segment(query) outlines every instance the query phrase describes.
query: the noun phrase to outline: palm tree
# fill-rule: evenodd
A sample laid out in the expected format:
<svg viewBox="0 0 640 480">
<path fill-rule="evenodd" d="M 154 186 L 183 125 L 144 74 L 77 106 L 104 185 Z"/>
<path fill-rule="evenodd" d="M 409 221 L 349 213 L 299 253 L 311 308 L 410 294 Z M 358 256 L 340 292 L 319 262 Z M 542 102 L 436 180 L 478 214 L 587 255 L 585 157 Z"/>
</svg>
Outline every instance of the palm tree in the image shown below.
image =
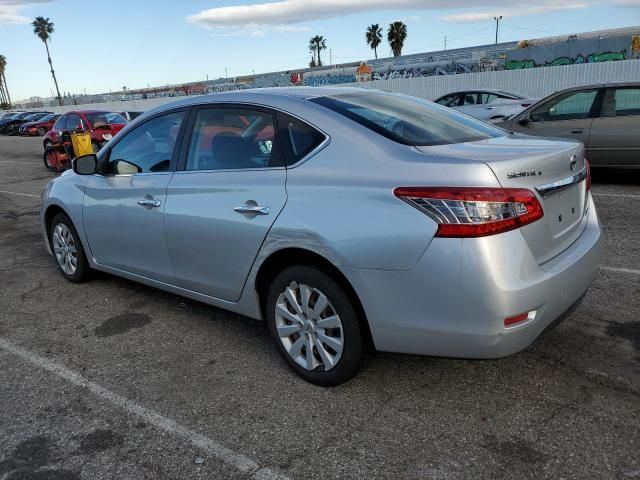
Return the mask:
<svg viewBox="0 0 640 480">
<path fill-rule="evenodd" d="M 0 55 L 0 102 L 4 105 L 11 107 L 11 102 L 6 82 L 5 70 L 7 63 L 6 57 L 4 55 Z"/>
<path fill-rule="evenodd" d="M 383 35 L 383 31 L 379 24 L 372 24 L 367 28 L 366 33 L 366 41 L 369 46 L 374 50 L 376 60 L 377 58 L 377 48 L 382 41 Z"/>
<path fill-rule="evenodd" d="M 49 18 L 40 17 L 36 17 L 32 24 L 34 28 L 34 34 L 40 38 L 45 45 L 53 79 L 56 88 L 57 96 L 60 106 L 64 105 L 63 104 L 54 70 L 52 64 L 48 44 L 51 35 L 54 31 L 54 25 Z"/>
<path fill-rule="evenodd" d="M 309 44 L 309 50 L 317 56 L 316 65 L 318 66 L 322 66 L 321 56 L 320 51 L 326 49 L 326 41 L 323 36 L 316 35 L 310 39 Z"/>
<path fill-rule="evenodd" d="M 400 56 L 402 51 L 403 45 L 407 37 L 407 25 L 400 21 L 397 21 L 390 24 L 388 29 L 387 38 L 393 52 L 393 56 Z"/>
</svg>

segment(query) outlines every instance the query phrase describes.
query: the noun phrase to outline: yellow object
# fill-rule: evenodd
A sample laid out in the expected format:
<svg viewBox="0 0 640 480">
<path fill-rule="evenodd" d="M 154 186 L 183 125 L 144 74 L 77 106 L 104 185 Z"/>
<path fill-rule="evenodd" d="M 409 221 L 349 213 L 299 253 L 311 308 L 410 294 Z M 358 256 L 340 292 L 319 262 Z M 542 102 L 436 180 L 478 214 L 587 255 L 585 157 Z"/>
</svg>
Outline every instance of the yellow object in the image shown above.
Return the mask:
<svg viewBox="0 0 640 480">
<path fill-rule="evenodd" d="M 91 140 L 91 133 L 71 133 L 71 141 L 74 154 L 76 158 L 81 156 L 90 154 L 94 153 L 94 152 Z"/>
</svg>

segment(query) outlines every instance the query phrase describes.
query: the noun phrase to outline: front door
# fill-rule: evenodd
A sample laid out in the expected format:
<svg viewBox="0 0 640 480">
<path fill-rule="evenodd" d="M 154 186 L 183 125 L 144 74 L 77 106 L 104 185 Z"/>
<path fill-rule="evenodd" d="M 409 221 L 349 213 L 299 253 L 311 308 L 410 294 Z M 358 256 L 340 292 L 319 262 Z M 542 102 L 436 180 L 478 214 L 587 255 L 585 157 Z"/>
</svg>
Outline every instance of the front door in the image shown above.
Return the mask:
<svg viewBox="0 0 640 480">
<path fill-rule="evenodd" d="M 532 111 L 529 118 L 519 123 L 521 115 L 517 116 L 511 126 L 511 130 L 530 135 L 548 137 L 558 137 L 576 139 L 587 145 L 591 128 L 598 104 L 596 102 L 599 92 L 599 88 L 579 91 L 573 91 L 558 95 Z"/>
<path fill-rule="evenodd" d="M 129 132 L 110 148 L 101 167 L 102 173 L 88 177 L 85 189 L 84 212 L 84 227 L 94 259 L 101 265 L 166 283 L 173 283 L 173 272 L 166 245 L 163 224 L 163 216 L 166 205 L 166 192 L 176 161 L 174 147 L 185 115 L 185 111 L 175 111 L 148 120 Z"/>
<path fill-rule="evenodd" d="M 190 290 L 229 301 L 237 301 L 240 297 L 245 281 L 266 236 L 286 201 L 284 161 L 275 134 L 274 115 L 269 110 L 246 106 L 200 107 L 195 118 L 182 171 L 175 173 L 168 187 L 165 214 L 165 231 L 177 285 Z"/>
<path fill-rule="evenodd" d="M 595 166 L 614 166 L 619 167 L 640 166 L 640 86 L 632 87 L 617 87 L 608 89 L 604 99 L 602 109 L 599 117 L 594 119 L 588 146 L 590 163 Z"/>
</svg>

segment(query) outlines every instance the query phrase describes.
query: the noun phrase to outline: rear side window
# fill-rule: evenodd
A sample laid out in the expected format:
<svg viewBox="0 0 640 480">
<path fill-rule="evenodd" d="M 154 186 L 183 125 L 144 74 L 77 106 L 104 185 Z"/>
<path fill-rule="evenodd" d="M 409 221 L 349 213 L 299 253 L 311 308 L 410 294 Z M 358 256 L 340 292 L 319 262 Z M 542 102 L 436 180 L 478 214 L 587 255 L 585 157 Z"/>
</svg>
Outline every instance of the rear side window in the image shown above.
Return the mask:
<svg viewBox="0 0 640 480">
<path fill-rule="evenodd" d="M 635 116 L 640 115 L 640 88 L 636 87 L 632 88 L 620 88 L 608 90 L 602 106 L 601 116 L 605 117 L 622 116 Z"/>
<path fill-rule="evenodd" d="M 282 113 L 278 113 L 278 126 L 287 165 L 293 165 L 305 157 L 321 144 L 325 140 L 326 136 L 311 126 L 288 115 Z"/>
<path fill-rule="evenodd" d="M 460 114 L 452 110 L 413 97 L 369 92 L 363 93 L 358 92 L 311 99 L 310 101 L 324 106 L 392 140 L 406 145 L 425 146 L 452 144 L 483 140 L 505 136 L 506 132 L 490 125 Z"/>
<path fill-rule="evenodd" d="M 243 108 L 223 107 L 205 108 L 198 111 L 193 130 L 185 170 L 193 171 L 231 170 L 276 167 L 283 166 L 282 158 L 274 141 L 275 133 L 273 113 Z"/>
</svg>

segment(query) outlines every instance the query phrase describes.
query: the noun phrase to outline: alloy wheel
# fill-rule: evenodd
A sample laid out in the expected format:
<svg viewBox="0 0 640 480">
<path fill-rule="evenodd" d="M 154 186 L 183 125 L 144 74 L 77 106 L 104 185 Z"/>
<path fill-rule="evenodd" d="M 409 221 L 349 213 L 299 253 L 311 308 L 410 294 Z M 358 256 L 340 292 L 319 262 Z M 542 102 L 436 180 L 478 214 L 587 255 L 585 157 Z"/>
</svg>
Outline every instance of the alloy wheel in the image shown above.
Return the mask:
<svg viewBox="0 0 640 480">
<path fill-rule="evenodd" d="M 74 238 L 69 228 L 63 223 L 59 223 L 54 227 L 52 238 L 53 248 L 58 264 L 64 273 L 71 276 L 76 273 L 78 264 L 78 257 Z"/>
<path fill-rule="evenodd" d="M 329 371 L 338 364 L 342 355 L 344 341 L 342 324 L 340 317 L 327 297 L 318 289 L 292 281 L 278 297 L 275 308 L 275 323 L 278 336 L 289 356 L 299 365 L 309 371 L 320 370 Z"/>
</svg>

